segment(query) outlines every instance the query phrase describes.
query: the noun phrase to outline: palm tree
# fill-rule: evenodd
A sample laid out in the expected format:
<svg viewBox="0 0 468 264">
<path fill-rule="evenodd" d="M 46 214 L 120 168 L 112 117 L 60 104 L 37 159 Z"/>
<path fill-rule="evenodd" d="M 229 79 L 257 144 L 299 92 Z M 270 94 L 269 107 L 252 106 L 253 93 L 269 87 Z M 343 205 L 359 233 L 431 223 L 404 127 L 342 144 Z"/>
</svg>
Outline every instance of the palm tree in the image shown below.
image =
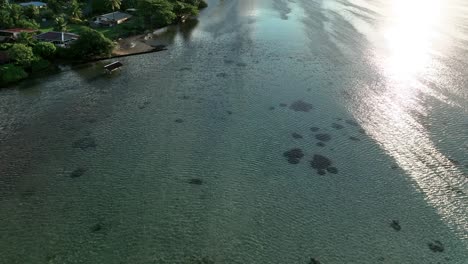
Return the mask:
<svg viewBox="0 0 468 264">
<path fill-rule="evenodd" d="M 24 45 L 32 46 L 34 44 L 35 40 L 32 35 L 32 34 L 24 32 L 21 32 L 16 40 L 17 43 L 26 44 Z"/>
<path fill-rule="evenodd" d="M 113 13 L 113 18 L 115 22 L 115 15 L 114 13 L 116 9 L 120 9 L 121 4 L 121 0 L 107 0 L 108 2 L 108 3 L 112 9 Z"/>
<path fill-rule="evenodd" d="M 70 13 L 71 17 L 77 19 L 81 19 L 82 13 L 81 7 L 80 7 L 79 3 L 75 0 L 73 0 L 70 5 Z"/>
<path fill-rule="evenodd" d="M 63 15 L 55 17 L 55 21 L 54 30 L 61 32 L 63 32 L 67 30 L 67 23 Z"/>
</svg>

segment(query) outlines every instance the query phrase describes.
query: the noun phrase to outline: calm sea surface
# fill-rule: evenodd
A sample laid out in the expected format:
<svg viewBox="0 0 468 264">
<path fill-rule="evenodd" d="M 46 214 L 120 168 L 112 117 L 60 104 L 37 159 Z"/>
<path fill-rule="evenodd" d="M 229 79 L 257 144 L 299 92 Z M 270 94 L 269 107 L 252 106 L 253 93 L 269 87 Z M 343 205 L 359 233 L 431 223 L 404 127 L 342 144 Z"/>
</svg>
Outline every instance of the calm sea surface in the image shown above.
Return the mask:
<svg viewBox="0 0 468 264">
<path fill-rule="evenodd" d="M 61 73 L 37 78 L 0 91 L 0 264 L 75 263 L 129 264 L 204 263 L 276 263 L 280 264 L 405 263 L 411 264 L 468 263 L 468 2 L 461 0 L 209 0 L 209 7 L 194 21 L 169 29 L 152 41 L 169 45 L 167 51 L 122 59 L 124 69 L 110 76 L 101 73 L 104 62 L 63 69 Z"/>
</svg>

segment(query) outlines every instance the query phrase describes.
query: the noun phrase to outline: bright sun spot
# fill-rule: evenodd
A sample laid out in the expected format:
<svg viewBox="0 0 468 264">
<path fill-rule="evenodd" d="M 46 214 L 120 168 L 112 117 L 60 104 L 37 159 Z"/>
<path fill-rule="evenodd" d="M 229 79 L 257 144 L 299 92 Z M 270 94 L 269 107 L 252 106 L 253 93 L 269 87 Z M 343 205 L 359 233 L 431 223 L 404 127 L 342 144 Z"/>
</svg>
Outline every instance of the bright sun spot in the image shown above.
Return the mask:
<svg viewBox="0 0 468 264">
<path fill-rule="evenodd" d="M 384 31 L 384 37 L 389 53 L 385 67 L 389 74 L 395 78 L 402 79 L 408 79 L 414 77 L 414 75 L 422 72 L 430 64 L 431 52 L 433 42 L 437 37 L 436 30 L 440 20 L 440 16 L 441 0 L 391 0 L 391 6 L 390 21 L 387 27 Z"/>
</svg>

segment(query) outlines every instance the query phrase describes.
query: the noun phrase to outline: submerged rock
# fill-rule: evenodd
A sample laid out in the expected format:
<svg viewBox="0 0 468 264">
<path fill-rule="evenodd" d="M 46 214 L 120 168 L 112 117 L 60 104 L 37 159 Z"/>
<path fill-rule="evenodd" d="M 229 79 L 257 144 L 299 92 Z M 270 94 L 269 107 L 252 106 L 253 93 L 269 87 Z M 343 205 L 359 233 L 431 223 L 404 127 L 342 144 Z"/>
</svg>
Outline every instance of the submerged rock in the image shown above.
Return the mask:
<svg viewBox="0 0 468 264">
<path fill-rule="evenodd" d="M 203 180 L 202 179 L 194 178 L 189 180 L 189 184 L 197 185 L 201 185 L 203 184 Z"/>
<path fill-rule="evenodd" d="M 318 170 L 326 170 L 332 164 L 331 160 L 324 156 L 317 154 L 315 154 L 310 162 L 312 168 L 314 168 Z"/>
<path fill-rule="evenodd" d="M 300 159 L 304 157 L 303 151 L 301 149 L 297 148 L 294 148 L 290 150 L 283 153 L 283 156 L 287 158 L 289 163 L 291 164 L 295 164 L 299 163 Z"/>
<path fill-rule="evenodd" d="M 276 107 L 273 106 L 269 107 L 269 110 L 275 110 L 275 108 Z"/>
<path fill-rule="evenodd" d="M 310 261 L 306 264 L 320 264 L 322 263 L 318 260 L 314 258 L 310 258 Z"/>
<path fill-rule="evenodd" d="M 175 119 L 174 122 L 178 123 L 182 123 L 183 121 L 183 119 L 177 118 L 179 119 Z"/>
<path fill-rule="evenodd" d="M 321 141 L 325 141 L 326 142 L 331 140 L 331 136 L 329 134 L 321 133 L 323 134 L 319 134 L 315 135 L 315 138 Z"/>
<path fill-rule="evenodd" d="M 101 231 L 103 228 L 103 227 L 102 223 L 97 223 L 91 227 L 91 232 L 93 232 L 93 233 Z"/>
<path fill-rule="evenodd" d="M 284 103 L 280 103 L 279 106 L 282 107 L 286 107 L 288 105 Z"/>
<path fill-rule="evenodd" d="M 228 74 L 223 72 L 221 73 L 216 74 L 217 77 L 225 78 L 229 75 Z"/>
<path fill-rule="evenodd" d="M 97 145 L 94 138 L 90 137 L 85 137 L 80 139 L 79 139 L 74 142 L 73 141 L 72 147 L 75 148 L 79 148 L 83 150 L 85 150 L 89 148 L 94 149 L 98 146 Z"/>
<path fill-rule="evenodd" d="M 391 221 L 390 225 L 394 230 L 399 231 L 401 230 L 401 227 L 398 220 L 392 220 L 392 223 Z"/>
<path fill-rule="evenodd" d="M 359 125 L 356 121 L 348 119 L 349 120 L 345 120 L 346 123 L 353 126 L 359 126 Z"/>
<path fill-rule="evenodd" d="M 72 173 L 71 171 L 70 177 L 72 178 L 76 178 L 81 176 L 88 170 L 83 168 L 82 168 L 79 168 L 75 169 Z"/>
<path fill-rule="evenodd" d="M 331 127 L 338 130 L 342 129 L 345 127 L 343 125 L 335 123 L 332 123 Z"/>
<path fill-rule="evenodd" d="M 435 240 L 432 242 L 428 243 L 428 247 L 429 247 L 431 251 L 436 252 L 442 252 L 444 251 L 444 247 L 442 243 L 440 242 L 441 241 Z"/>
<path fill-rule="evenodd" d="M 317 141 L 316 146 L 321 147 L 325 147 L 326 145 L 326 144 L 322 142 L 318 142 Z"/>
<path fill-rule="evenodd" d="M 309 129 L 313 132 L 316 132 L 321 129 L 318 127 L 312 127 Z"/>
<path fill-rule="evenodd" d="M 356 137 L 352 136 L 350 136 L 349 139 L 353 141 L 360 141 L 360 139 Z"/>
<path fill-rule="evenodd" d="M 309 112 L 309 111 L 313 109 L 313 106 L 310 104 L 301 100 L 299 100 L 292 103 L 289 108 L 295 111 Z"/>
<path fill-rule="evenodd" d="M 327 170 L 327 172 L 334 174 L 338 174 L 338 169 L 335 167 L 329 167 L 325 170 Z"/>
<path fill-rule="evenodd" d="M 303 137 L 303 136 L 299 134 L 294 132 L 294 133 L 291 134 L 294 139 L 302 139 Z"/>
<path fill-rule="evenodd" d="M 197 256 L 192 256 L 189 261 L 188 263 L 191 264 L 215 264 L 215 262 L 212 258 L 205 256 L 201 257 Z"/>
<path fill-rule="evenodd" d="M 226 111 L 227 114 L 232 115 L 233 112 L 228 110 L 229 111 Z"/>
</svg>

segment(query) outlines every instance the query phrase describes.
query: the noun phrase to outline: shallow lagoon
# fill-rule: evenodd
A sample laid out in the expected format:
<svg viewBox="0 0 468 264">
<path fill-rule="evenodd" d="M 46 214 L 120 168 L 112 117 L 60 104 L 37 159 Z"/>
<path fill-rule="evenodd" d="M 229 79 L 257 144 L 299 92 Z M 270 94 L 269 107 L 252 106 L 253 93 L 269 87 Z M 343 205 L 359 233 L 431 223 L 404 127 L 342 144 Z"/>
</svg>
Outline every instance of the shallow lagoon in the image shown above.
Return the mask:
<svg viewBox="0 0 468 264">
<path fill-rule="evenodd" d="M 0 263 L 318 263 L 466 263 L 467 256 L 468 91 L 466 85 L 466 24 L 461 1 L 423 2 L 430 11 L 416 15 L 417 6 L 399 1 L 213 1 L 196 22 L 172 28 L 155 41 L 169 44 L 169 51 L 122 59 L 124 67 L 120 73 L 111 76 L 101 75 L 102 64 L 88 64 L 0 91 Z M 290 163 L 284 152 L 300 148 L 300 158 Z"/>
</svg>

